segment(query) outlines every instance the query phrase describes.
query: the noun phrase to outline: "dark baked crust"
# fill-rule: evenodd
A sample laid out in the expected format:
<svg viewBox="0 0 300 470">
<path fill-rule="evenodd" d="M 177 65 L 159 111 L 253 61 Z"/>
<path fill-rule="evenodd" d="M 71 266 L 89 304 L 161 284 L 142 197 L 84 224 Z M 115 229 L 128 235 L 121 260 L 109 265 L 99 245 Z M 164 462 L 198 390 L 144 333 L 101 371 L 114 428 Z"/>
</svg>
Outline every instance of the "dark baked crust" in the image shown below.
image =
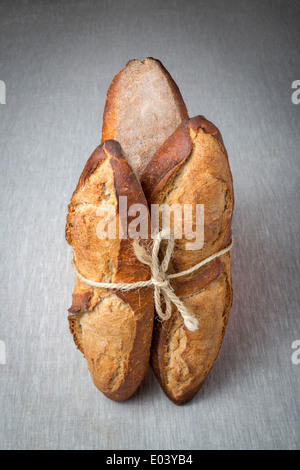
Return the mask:
<svg viewBox="0 0 300 470">
<path fill-rule="evenodd" d="M 163 144 L 154 155 L 146 167 L 141 177 L 141 183 L 146 197 L 148 201 L 155 199 L 156 195 L 166 186 L 168 182 L 176 172 L 181 165 L 187 159 L 191 153 L 193 144 L 190 135 L 191 128 L 196 133 L 201 129 L 207 134 L 212 135 L 222 146 L 227 157 L 227 152 L 219 129 L 212 123 L 203 116 L 199 115 L 190 119 L 186 119 Z"/>
<path fill-rule="evenodd" d="M 153 292 L 151 288 L 128 292 L 92 288 L 86 289 L 76 278 L 72 306 L 69 311 L 69 325 L 76 344 L 86 357 L 95 385 L 109 398 L 116 401 L 125 400 L 133 394 L 141 382 L 146 372 L 149 358 L 153 324 Z M 131 239 L 127 238 L 112 243 L 111 248 L 89 235 L 95 228 L 96 221 L 93 214 L 96 209 L 85 207 L 78 209 L 84 199 L 93 198 L 97 192 L 97 179 L 91 183 L 89 178 L 95 178 L 98 172 L 104 182 L 110 183 L 110 187 L 116 202 L 120 196 L 127 196 L 128 207 L 134 203 L 147 204 L 139 182 L 128 164 L 121 148 L 117 142 L 110 140 L 100 145 L 89 159 L 81 175 L 69 207 L 66 230 L 66 239 L 73 247 L 77 265 L 80 272 L 93 280 L 102 282 L 104 279 L 102 273 L 97 273 L 97 256 L 101 256 L 110 258 L 113 263 L 112 282 L 132 282 L 146 280 L 150 277 L 149 268 L 137 260 L 134 254 Z M 102 366 L 103 356 L 97 353 L 97 330 L 94 325 L 99 323 L 102 335 L 106 326 L 101 324 L 101 316 L 105 315 L 106 310 L 99 314 L 98 308 L 103 300 L 115 308 L 119 305 L 127 322 L 116 338 L 113 333 L 114 316 L 107 325 L 107 333 L 110 337 L 110 349 L 113 341 L 117 342 L 113 352 L 124 356 L 119 361 L 122 367 L 118 369 L 113 358 L 108 357 Z M 81 222 L 84 217 L 89 217 L 87 235 L 82 232 Z M 121 347 L 129 341 L 125 354 Z M 108 162 L 103 171 L 98 166 Z M 116 311 L 116 317 L 122 318 L 122 313 Z M 91 247 L 96 253 L 95 257 L 91 256 Z M 85 328 L 85 336 L 83 340 L 82 328 Z M 116 322 L 115 331 L 120 326 Z M 119 215 L 119 208 L 117 204 L 117 215 Z M 111 369 L 112 378 L 108 377 Z M 128 217 L 128 225 L 132 218 Z M 102 378 L 108 375 L 106 381 Z M 105 175 L 100 173 L 106 171 Z"/>
<path fill-rule="evenodd" d="M 133 170 L 140 175 L 153 154 L 182 121 L 188 118 L 187 110 L 179 89 L 169 73 L 160 61 L 150 57 L 142 61 L 136 60 L 130 60 L 126 65 L 114 78 L 108 91 L 103 117 L 102 142 L 108 139 L 116 139 L 122 146 Z"/>
<path fill-rule="evenodd" d="M 201 115 L 183 122 L 154 155 L 141 176 L 141 182 L 149 204 L 175 203 L 182 204 L 190 202 L 206 204 L 204 232 L 205 240 L 202 250 L 188 251 L 184 249 L 185 240 L 176 240 L 175 250 L 169 268 L 169 272 L 180 272 L 193 266 L 214 253 L 226 247 L 231 241 L 231 225 L 233 206 L 233 194 L 232 179 L 226 150 L 219 130 Z M 169 399 L 178 405 L 184 404 L 196 395 L 212 367 L 221 346 L 232 302 L 232 293 L 230 269 L 230 252 L 211 262 L 192 274 L 172 280 L 175 292 L 199 321 L 199 330 L 191 332 L 186 329 L 180 316 L 174 307 L 171 319 L 165 322 L 155 321 L 151 357 L 151 362 L 155 375 Z M 216 209 L 216 220 L 213 216 Z"/>
</svg>

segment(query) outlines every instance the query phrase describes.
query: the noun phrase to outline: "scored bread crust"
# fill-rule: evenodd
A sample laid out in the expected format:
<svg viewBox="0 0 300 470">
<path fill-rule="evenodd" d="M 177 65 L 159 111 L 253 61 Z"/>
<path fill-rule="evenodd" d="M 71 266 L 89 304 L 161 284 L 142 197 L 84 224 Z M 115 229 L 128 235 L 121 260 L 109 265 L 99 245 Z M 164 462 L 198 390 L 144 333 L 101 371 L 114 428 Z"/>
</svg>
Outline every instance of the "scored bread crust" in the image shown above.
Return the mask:
<svg viewBox="0 0 300 470">
<path fill-rule="evenodd" d="M 118 235 L 120 227 L 119 216 L 119 196 L 126 196 L 128 207 L 134 204 L 143 204 L 147 209 L 147 203 L 138 180 L 128 163 L 118 142 L 110 140 L 100 145 L 91 156 L 82 173 L 70 203 L 66 227 L 66 240 L 73 247 L 75 260 L 78 271 L 85 277 L 96 282 L 132 282 L 148 280 L 150 276 L 150 269 L 138 260 L 133 251 L 132 240 L 127 237 L 120 239 Z M 140 384 L 146 372 L 149 360 L 153 323 L 153 289 L 149 288 L 125 292 L 116 290 L 87 287 L 76 277 L 72 305 L 69 311 L 69 325 L 76 345 L 86 358 L 91 375 L 97 388 L 112 400 L 121 401 L 130 397 Z M 116 210 L 115 216 L 111 216 L 117 227 L 116 239 L 100 239 L 97 234 L 99 220 L 98 209 L 109 203 Z M 128 225 L 133 218 L 128 216 Z M 149 227 L 149 213 L 147 222 Z"/>
<path fill-rule="evenodd" d="M 186 250 L 186 243 L 190 241 L 184 235 L 182 239 L 175 239 L 175 248 L 169 267 L 169 273 L 186 270 L 229 245 L 231 238 L 231 223 L 234 202 L 232 180 L 227 154 L 221 135 L 217 128 L 202 116 L 198 116 L 182 123 L 156 153 L 147 166 L 141 178 L 141 182 L 149 204 L 178 204 L 183 208 L 184 204 L 193 204 L 193 222 L 195 226 L 195 204 L 204 204 L 204 243 L 202 248 L 194 250 Z M 230 267 L 230 253 L 226 253 L 191 274 L 173 280 L 172 284 L 176 294 L 184 303 L 187 308 L 198 320 L 198 329 L 193 332 L 187 330 L 178 311 L 174 308 L 170 319 L 163 322 L 155 320 L 151 357 L 152 368 L 166 395 L 177 405 L 181 405 L 192 399 L 200 388 L 212 367 L 221 346 L 232 302 L 232 291 Z"/>
<path fill-rule="evenodd" d="M 120 143 L 131 166 L 139 176 L 155 152 L 179 125 L 183 121 L 188 118 L 187 110 L 179 89 L 171 76 L 159 60 L 148 58 L 142 61 L 132 59 L 114 78 L 108 91 L 103 117 L 102 142 L 108 139 L 115 139 Z"/>
</svg>

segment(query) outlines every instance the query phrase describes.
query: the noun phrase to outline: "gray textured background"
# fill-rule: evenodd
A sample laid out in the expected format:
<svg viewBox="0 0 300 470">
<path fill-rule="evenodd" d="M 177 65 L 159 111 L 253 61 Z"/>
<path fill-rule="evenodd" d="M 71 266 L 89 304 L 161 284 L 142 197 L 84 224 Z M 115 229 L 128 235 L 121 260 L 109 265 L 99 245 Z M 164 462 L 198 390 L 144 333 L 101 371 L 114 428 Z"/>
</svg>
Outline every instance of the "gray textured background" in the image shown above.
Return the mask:
<svg viewBox="0 0 300 470">
<path fill-rule="evenodd" d="M 0 0 L 0 79 L 6 81 L 7 105 L 0 105 L 1 191 L 0 339 L 6 342 L 6 365 L 0 365 L 0 447 L 6 449 L 125 449 L 259 449 L 300 448 L 299 417 L 300 365 L 293 365 L 291 343 L 300 338 L 299 305 L 299 194 L 300 105 L 293 105 L 291 83 L 300 78 L 300 10 L 298 1 L 101 1 L 18 1 Z M 112 78 L 130 58 L 142 59 L 148 56 L 159 58 L 177 81 L 191 115 L 203 114 L 221 129 L 228 151 L 234 179 L 236 202 L 234 220 L 235 246 L 233 252 L 234 303 L 223 347 L 211 374 L 196 398 L 185 407 L 175 407 L 162 393 L 150 369 L 142 386 L 132 399 L 122 404 L 109 401 L 93 387 L 83 356 L 75 349 L 67 324 L 67 309 L 70 305 L 73 280 L 70 264 L 72 253 L 64 239 L 64 228 L 68 202 L 86 160 L 99 143 L 106 92 Z"/>
</svg>

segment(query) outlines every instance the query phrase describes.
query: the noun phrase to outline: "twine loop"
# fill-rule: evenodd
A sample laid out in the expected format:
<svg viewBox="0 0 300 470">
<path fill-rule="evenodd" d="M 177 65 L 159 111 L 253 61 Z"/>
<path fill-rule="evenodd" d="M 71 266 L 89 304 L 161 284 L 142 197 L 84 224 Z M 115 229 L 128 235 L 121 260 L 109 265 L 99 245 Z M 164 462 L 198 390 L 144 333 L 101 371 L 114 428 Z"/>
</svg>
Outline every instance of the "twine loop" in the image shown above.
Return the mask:
<svg viewBox="0 0 300 470">
<path fill-rule="evenodd" d="M 149 266 L 151 270 L 151 279 L 144 281 L 139 281 L 131 283 L 117 283 L 97 282 L 89 280 L 82 276 L 77 269 L 74 259 L 72 261 L 72 267 L 75 274 L 83 283 L 96 288 L 115 289 L 123 291 L 128 291 L 146 287 L 154 287 L 154 301 L 156 312 L 159 317 L 162 321 L 168 320 L 172 314 L 172 304 L 176 306 L 182 317 L 187 330 L 194 331 L 198 329 L 198 321 L 187 309 L 184 304 L 174 292 L 170 282 L 171 279 L 183 276 L 194 272 L 207 263 L 231 250 L 234 241 L 231 241 L 230 245 L 187 270 L 172 274 L 167 274 L 167 272 L 174 248 L 174 240 L 169 230 L 161 230 L 154 238 L 151 256 L 148 252 L 139 242 L 138 240 L 134 240 L 133 245 L 134 251 L 137 258 L 140 262 Z M 159 256 L 162 240 L 167 240 L 164 258 L 160 263 Z M 165 307 L 162 306 L 162 298 L 164 299 Z"/>
</svg>

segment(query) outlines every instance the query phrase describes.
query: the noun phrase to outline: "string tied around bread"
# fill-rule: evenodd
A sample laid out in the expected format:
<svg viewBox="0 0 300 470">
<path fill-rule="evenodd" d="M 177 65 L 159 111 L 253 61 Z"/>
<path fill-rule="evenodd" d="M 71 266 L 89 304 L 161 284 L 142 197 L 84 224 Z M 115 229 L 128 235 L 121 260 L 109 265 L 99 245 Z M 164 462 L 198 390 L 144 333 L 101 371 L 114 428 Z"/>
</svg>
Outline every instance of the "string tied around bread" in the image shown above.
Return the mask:
<svg viewBox="0 0 300 470">
<path fill-rule="evenodd" d="M 176 306 L 183 319 L 184 324 L 189 331 L 194 331 L 198 329 L 198 321 L 193 314 L 189 312 L 180 298 L 176 295 L 170 282 L 172 279 L 190 274 L 199 269 L 206 264 L 230 251 L 233 245 L 233 241 L 225 248 L 221 250 L 197 264 L 186 270 L 178 273 L 168 274 L 167 272 L 174 249 L 174 239 L 168 230 L 161 230 L 154 238 L 152 250 L 151 254 L 140 244 L 139 240 L 133 240 L 133 246 L 134 252 L 138 260 L 142 263 L 149 266 L 151 270 L 151 279 L 144 281 L 140 281 L 129 283 L 120 282 L 116 283 L 106 282 L 96 282 L 85 278 L 78 270 L 74 258 L 71 263 L 74 273 L 82 283 L 95 288 L 114 289 L 122 291 L 128 291 L 148 287 L 154 287 L 154 303 L 157 315 L 163 321 L 168 320 L 172 314 L 172 304 Z M 161 263 L 159 257 L 162 240 L 166 240 L 165 253 Z M 162 306 L 162 298 L 164 299 L 165 307 Z"/>
</svg>

